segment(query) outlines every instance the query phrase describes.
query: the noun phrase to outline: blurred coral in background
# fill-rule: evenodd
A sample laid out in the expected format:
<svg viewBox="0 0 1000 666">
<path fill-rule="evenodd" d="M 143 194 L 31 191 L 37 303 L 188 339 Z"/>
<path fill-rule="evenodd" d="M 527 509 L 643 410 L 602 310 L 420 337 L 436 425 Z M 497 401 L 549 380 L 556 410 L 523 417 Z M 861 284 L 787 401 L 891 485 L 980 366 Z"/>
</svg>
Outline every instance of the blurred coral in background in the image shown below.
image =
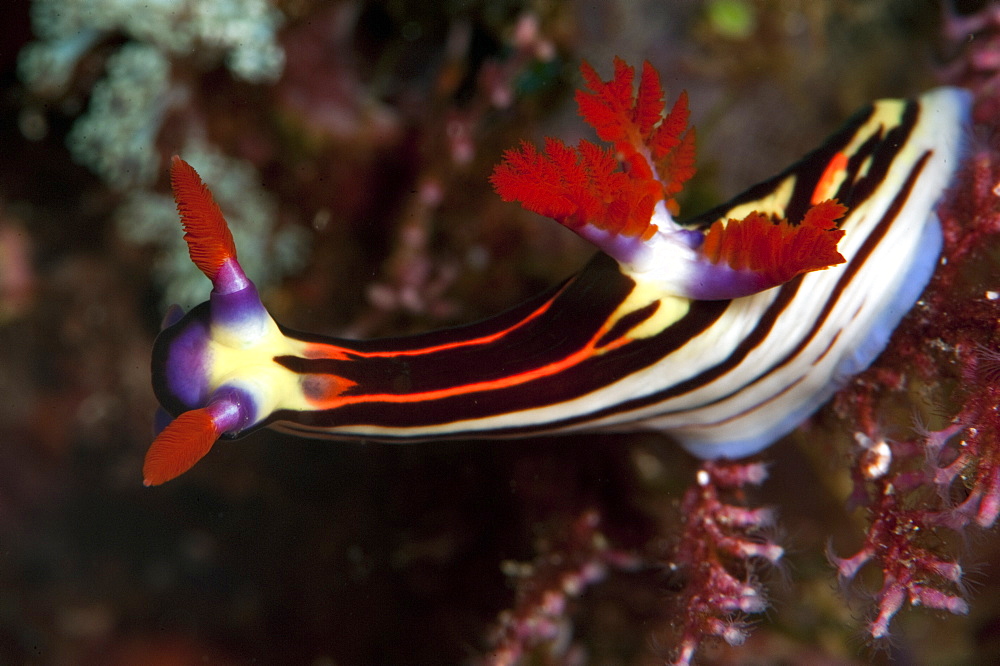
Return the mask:
<svg viewBox="0 0 1000 666">
<path fill-rule="evenodd" d="M 760 0 L 415 3 L 301 0 L 37 0 L 0 7 L 6 37 L 0 61 L 0 462 L 0 662 L 49 664 L 206 663 L 685 663 L 878 663 L 985 663 L 1000 660 L 1000 542 L 992 528 L 1000 511 L 998 265 L 1000 154 L 997 130 L 1000 12 L 995 4 Z M 149 384 L 149 348 L 167 304 L 204 301 L 210 286 L 188 261 L 165 178 L 169 156 L 177 152 L 198 169 L 227 213 L 244 263 L 279 321 L 297 329 L 361 336 L 400 334 L 466 321 L 501 310 L 574 272 L 591 252 L 570 233 L 498 200 L 486 179 L 504 148 L 548 134 L 575 143 L 581 130 L 571 97 L 581 59 L 605 72 L 614 55 L 658 67 L 671 96 L 686 88 L 701 141 L 698 176 L 681 209 L 695 213 L 788 165 L 871 98 L 911 95 L 941 82 L 966 85 L 978 95 L 970 160 L 942 213 L 947 260 L 881 360 L 800 431 L 751 462 L 699 465 L 667 442 L 649 435 L 605 435 L 516 442 L 456 442 L 408 446 L 304 441 L 269 433 L 220 446 L 181 482 L 153 491 L 142 487 L 139 471 L 155 404 Z"/>
</svg>

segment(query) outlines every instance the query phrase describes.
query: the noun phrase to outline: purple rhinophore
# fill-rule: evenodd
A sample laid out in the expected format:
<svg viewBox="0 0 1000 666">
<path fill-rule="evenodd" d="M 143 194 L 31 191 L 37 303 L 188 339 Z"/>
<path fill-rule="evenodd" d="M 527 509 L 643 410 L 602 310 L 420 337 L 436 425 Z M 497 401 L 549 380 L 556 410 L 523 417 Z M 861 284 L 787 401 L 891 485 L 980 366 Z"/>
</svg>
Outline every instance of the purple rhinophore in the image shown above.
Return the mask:
<svg viewBox="0 0 1000 666">
<path fill-rule="evenodd" d="M 213 292 L 220 294 L 228 294 L 240 291 L 252 284 L 235 258 L 229 258 L 224 261 L 218 271 L 213 281 Z"/>
<path fill-rule="evenodd" d="M 219 431 L 225 434 L 235 435 L 255 420 L 256 406 L 250 394 L 245 390 L 230 386 L 222 386 L 213 393 L 206 407 Z"/>
<path fill-rule="evenodd" d="M 248 279 L 235 259 L 229 259 L 221 267 L 213 283 L 214 287 L 210 295 L 212 324 L 232 329 L 239 329 L 249 325 L 252 331 L 258 329 L 259 323 L 269 321 L 270 317 L 261 301 L 255 285 Z"/>
<path fill-rule="evenodd" d="M 270 317 L 261 301 L 258 291 L 251 282 L 246 287 L 238 291 L 224 294 L 213 291 L 210 295 L 211 319 L 213 324 L 229 328 L 242 326 L 260 321 L 268 321 Z"/>
</svg>

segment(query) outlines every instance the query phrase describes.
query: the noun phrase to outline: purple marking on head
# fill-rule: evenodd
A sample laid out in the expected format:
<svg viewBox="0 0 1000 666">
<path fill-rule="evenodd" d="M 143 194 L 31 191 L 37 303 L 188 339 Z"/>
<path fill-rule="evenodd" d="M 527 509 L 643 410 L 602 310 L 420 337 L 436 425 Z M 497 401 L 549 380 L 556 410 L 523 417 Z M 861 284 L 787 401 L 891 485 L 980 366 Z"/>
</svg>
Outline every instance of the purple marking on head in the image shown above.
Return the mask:
<svg viewBox="0 0 1000 666">
<path fill-rule="evenodd" d="M 178 323 L 184 316 L 184 311 L 179 304 L 171 304 L 168 308 L 161 323 L 160 330 L 164 330 Z"/>
<path fill-rule="evenodd" d="M 210 335 L 207 323 L 201 318 L 194 318 L 183 325 L 183 330 L 174 337 L 169 346 L 164 371 L 167 387 L 171 393 L 189 409 L 202 406 L 207 396 L 207 368 L 206 349 Z"/>
<path fill-rule="evenodd" d="M 257 421 L 256 414 L 256 406 L 249 392 L 242 389 L 230 386 L 222 386 L 213 393 L 207 408 L 220 432 L 231 435 L 238 434 L 241 430 Z"/>
<path fill-rule="evenodd" d="M 154 434 L 157 435 L 161 432 L 173 421 L 174 417 L 161 407 L 156 409 L 154 416 Z"/>
</svg>

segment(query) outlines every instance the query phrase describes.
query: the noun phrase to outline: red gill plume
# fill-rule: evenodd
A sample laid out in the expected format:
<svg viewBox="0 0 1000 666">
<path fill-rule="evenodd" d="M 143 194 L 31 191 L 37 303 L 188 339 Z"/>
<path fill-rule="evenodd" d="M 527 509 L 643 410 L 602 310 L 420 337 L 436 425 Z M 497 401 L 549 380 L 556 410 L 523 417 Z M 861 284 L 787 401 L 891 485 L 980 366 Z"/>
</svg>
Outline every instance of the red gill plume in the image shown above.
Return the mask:
<svg viewBox="0 0 1000 666">
<path fill-rule="evenodd" d="M 648 62 L 644 63 L 637 93 L 633 91 L 635 70 L 616 57 L 614 78 L 605 83 L 587 63 L 580 68 L 588 89 L 578 91 L 576 97 L 581 116 L 593 126 L 601 139 L 614 144 L 614 153 L 583 139 L 574 149 L 555 139 L 546 139 L 544 153 L 526 143 L 507 151 L 491 177 L 494 188 L 504 201 L 519 201 L 527 209 L 553 218 L 573 230 L 588 224 L 611 233 L 648 239 L 657 229 L 651 222 L 654 205 L 663 199 L 671 212 L 676 213 L 678 204 L 672 198 L 694 173 L 694 131 L 687 128 L 689 114 L 686 95 L 682 94 L 669 114 L 664 118 L 663 90 L 657 72 Z"/>
<path fill-rule="evenodd" d="M 836 247 L 845 232 L 837 228 L 836 221 L 846 213 L 846 207 L 832 199 L 818 203 L 808 210 L 800 224 L 792 225 L 785 219 L 775 221 L 771 217 L 755 211 L 740 220 L 731 219 L 725 224 L 717 220 L 707 232 L 702 248 L 703 253 L 713 264 L 725 262 L 735 270 L 748 270 L 764 276 L 775 284 L 781 284 L 802 273 L 825 268 L 846 262 Z"/>
</svg>

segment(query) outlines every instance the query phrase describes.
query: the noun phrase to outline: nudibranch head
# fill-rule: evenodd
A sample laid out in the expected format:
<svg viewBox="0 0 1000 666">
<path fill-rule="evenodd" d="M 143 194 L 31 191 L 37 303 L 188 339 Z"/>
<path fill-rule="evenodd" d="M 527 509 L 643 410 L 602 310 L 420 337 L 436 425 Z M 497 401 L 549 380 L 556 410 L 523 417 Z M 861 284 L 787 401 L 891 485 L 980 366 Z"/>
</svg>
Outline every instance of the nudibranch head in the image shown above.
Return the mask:
<svg viewBox="0 0 1000 666">
<path fill-rule="evenodd" d="M 146 485 L 158 485 L 181 474 L 202 458 L 220 436 L 234 435 L 270 414 L 267 385 L 270 369 L 265 364 L 259 373 L 248 371 L 261 348 L 282 347 L 283 336 L 261 301 L 256 288 L 240 267 L 231 233 L 218 206 L 194 169 L 175 155 L 171 167 L 171 183 L 192 260 L 213 283 L 210 300 L 176 321 L 170 321 L 157 339 L 152 366 L 154 382 L 161 405 L 176 418 L 161 431 L 148 451 L 143 471 Z M 234 366 L 241 368 L 240 373 L 231 372 Z"/>
</svg>

